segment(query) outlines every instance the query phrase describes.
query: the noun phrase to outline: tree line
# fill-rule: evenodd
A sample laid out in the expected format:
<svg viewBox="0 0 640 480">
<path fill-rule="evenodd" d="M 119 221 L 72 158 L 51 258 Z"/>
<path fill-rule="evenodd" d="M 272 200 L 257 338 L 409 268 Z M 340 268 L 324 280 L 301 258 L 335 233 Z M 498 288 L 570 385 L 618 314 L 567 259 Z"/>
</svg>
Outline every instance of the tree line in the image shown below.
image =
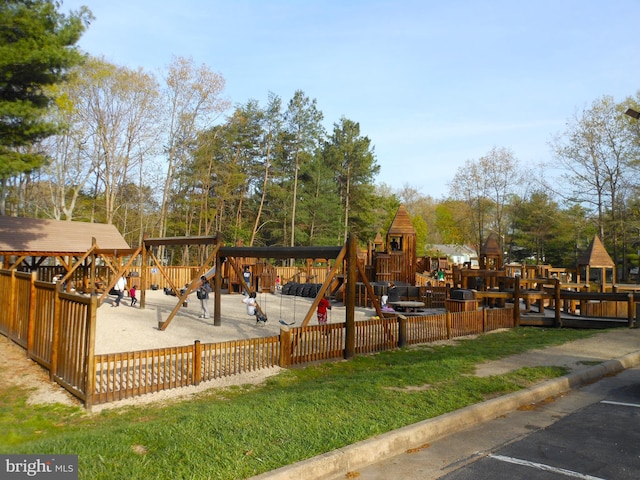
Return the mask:
<svg viewBox="0 0 640 480">
<path fill-rule="evenodd" d="M 122 67 L 83 53 L 75 45 L 93 18 L 87 8 L 65 15 L 56 11 L 56 2 L 13 0 L 0 6 L 0 214 L 108 223 L 115 224 L 130 244 L 138 245 L 143 237 L 206 236 L 221 232 L 228 244 L 275 246 L 339 245 L 353 232 L 363 244 L 387 229 L 400 203 L 406 205 L 416 230 L 419 255 L 437 255 L 436 244 L 467 244 L 479 249 L 489 234 L 498 235 L 507 260 L 572 267 L 596 233 L 601 237 L 625 278 L 638 261 L 640 242 L 637 177 L 640 124 L 624 112 L 639 105 L 638 94 L 619 103 L 605 95 L 569 118 L 565 129 L 550 140 L 553 163 L 523 166 L 510 148 L 495 146 L 479 159 L 470 159 L 454 172 L 447 197 L 435 199 L 408 183 L 397 190 L 376 180 L 380 170 L 372 140 L 362 133 L 358 122 L 344 117 L 334 120 L 331 131 L 325 131 L 325 119 L 317 101 L 299 90 L 286 100 L 271 92 L 263 105 L 255 99 L 234 106 L 224 95 L 225 77 L 188 58 L 178 57 L 160 74 Z M 201 262 L 203 251 L 186 249 L 166 252 L 166 261 L 175 264 Z"/>
</svg>

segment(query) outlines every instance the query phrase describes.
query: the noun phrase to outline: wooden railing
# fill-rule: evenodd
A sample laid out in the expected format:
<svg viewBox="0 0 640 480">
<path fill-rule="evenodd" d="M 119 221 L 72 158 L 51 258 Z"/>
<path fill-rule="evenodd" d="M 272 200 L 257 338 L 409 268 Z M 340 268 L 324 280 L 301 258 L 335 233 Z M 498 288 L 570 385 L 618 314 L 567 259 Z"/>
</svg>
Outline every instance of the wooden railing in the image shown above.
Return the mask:
<svg viewBox="0 0 640 480">
<path fill-rule="evenodd" d="M 93 405 L 189 385 L 258 370 L 346 357 L 346 329 L 344 323 L 288 328 L 284 327 L 277 336 L 204 344 L 197 341 L 192 345 L 139 351 L 94 355 L 97 297 L 59 292 L 54 284 L 36 280 L 33 274 L 0 270 L 0 332 L 25 349 L 29 357 L 50 371 L 51 378 L 83 401 L 88 409 Z M 514 326 L 516 317 L 513 306 L 505 308 L 486 309 L 417 316 L 394 315 L 355 322 L 355 352 L 360 354 L 373 353 L 405 346 L 470 335 Z M 627 299 L 631 310 L 634 294 L 599 294 L 593 296 L 601 301 Z M 586 302 L 586 293 L 572 292 L 568 298 Z"/>
</svg>

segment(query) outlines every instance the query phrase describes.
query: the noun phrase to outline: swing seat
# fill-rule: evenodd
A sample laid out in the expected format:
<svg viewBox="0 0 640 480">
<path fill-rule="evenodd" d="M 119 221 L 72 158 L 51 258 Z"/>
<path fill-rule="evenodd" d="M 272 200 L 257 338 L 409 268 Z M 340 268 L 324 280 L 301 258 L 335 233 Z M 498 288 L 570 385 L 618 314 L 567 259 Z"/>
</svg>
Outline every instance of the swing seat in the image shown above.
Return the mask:
<svg viewBox="0 0 640 480">
<path fill-rule="evenodd" d="M 256 316 L 256 323 L 261 323 L 266 324 L 268 320 L 267 316 L 258 313 Z"/>
<path fill-rule="evenodd" d="M 290 323 L 285 322 L 283 319 L 280 319 L 279 322 L 280 324 L 288 326 L 295 324 L 295 321 L 294 321 Z"/>
</svg>

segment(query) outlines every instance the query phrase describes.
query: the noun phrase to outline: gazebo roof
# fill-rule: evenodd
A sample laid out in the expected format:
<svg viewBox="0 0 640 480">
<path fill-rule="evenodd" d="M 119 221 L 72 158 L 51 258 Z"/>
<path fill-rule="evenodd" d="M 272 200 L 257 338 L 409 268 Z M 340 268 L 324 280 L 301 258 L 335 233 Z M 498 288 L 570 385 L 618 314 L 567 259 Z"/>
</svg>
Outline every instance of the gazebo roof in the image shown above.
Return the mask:
<svg viewBox="0 0 640 480">
<path fill-rule="evenodd" d="M 96 238 L 96 244 L 101 251 L 113 251 L 132 250 L 114 225 L 107 224 L 27 218 L 23 217 L 0 216 L 0 255 L 55 256 L 64 256 L 83 255 L 92 248 L 92 239 Z"/>
<path fill-rule="evenodd" d="M 611 268 L 615 267 L 615 264 L 609 255 L 599 237 L 596 235 L 587 249 L 577 262 L 578 266 L 587 266 L 597 268 Z"/>
</svg>

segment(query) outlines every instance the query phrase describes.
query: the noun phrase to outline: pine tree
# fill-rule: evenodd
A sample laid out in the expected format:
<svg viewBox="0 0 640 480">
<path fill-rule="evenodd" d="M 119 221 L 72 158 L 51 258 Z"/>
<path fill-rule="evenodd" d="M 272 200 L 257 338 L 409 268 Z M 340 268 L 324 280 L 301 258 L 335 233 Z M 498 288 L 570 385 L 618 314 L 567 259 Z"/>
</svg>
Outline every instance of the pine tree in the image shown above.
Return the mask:
<svg viewBox="0 0 640 480">
<path fill-rule="evenodd" d="M 63 81 L 68 70 L 82 61 L 82 56 L 78 49 L 74 46 L 93 17 L 87 8 L 66 16 L 56 11 L 60 3 L 49 0 L 4 0 L 0 5 L 0 214 L 5 214 L 4 210 L 7 180 L 16 175 L 34 170 L 45 162 L 45 157 L 32 148 L 34 144 L 56 132 L 56 125 L 46 118 L 51 101 L 50 87 Z"/>
</svg>

